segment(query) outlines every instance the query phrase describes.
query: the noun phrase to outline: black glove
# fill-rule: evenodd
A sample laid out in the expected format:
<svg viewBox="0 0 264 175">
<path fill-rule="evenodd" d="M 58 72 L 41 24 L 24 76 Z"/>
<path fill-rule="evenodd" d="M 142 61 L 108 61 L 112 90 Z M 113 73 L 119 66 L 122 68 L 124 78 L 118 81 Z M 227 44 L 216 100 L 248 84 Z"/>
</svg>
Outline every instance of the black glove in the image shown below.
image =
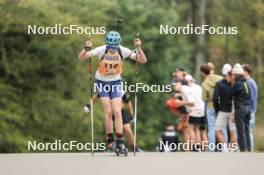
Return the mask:
<svg viewBox="0 0 264 175">
<path fill-rule="evenodd" d="M 130 124 L 132 124 L 132 126 L 135 122 L 135 117 L 133 113 L 130 117 Z"/>
</svg>

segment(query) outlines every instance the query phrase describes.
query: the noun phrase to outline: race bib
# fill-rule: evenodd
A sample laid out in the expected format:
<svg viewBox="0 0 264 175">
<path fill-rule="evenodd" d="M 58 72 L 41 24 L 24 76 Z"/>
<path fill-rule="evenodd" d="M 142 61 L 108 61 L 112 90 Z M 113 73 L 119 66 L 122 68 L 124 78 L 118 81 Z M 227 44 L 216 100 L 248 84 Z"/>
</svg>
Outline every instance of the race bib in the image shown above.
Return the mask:
<svg viewBox="0 0 264 175">
<path fill-rule="evenodd" d="M 104 76 L 107 75 L 112 75 L 121 74 L 122 72 L 122 59 L 120 55 L 117 50 L 113 51 L 108 50 L 103 56 L 100 61 L 98 70 L 100 74 Z"/>
</svg>

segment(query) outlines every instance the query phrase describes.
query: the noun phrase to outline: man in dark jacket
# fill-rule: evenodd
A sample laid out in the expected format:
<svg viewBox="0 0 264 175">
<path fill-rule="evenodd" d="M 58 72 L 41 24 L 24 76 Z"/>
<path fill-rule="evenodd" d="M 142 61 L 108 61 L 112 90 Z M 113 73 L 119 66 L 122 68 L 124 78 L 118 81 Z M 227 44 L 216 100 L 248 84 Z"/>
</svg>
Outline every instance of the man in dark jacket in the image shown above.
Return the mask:
<svg viewBox="0 0 264 175">
<path fill-rule="evenodd" d="M 251 144 L 250 143 L 250 121 L 251 107 L 250 94 L 250 90 L 248 85 L 246 82 L 245 78 L 243 77 L 244 71 L 241 65 L 237 63 L 238 64 L 235 64 L 232 71 L 234 84 L 231 90 L 231 95 L 232 95 L 234 99 L 235 115 L 235 120 L 237 131 L 238 140 L 239 148 L 241 152 L 250 151 Z"/>
<path fill-rule="evenodd" d="M 232 90 L 231 82 L 232 74 L 231 76 L 232 66 L 229 64 L 224 64 L 222 71 L 223 76 L 224 74 L 224 79 L 223 79 L 216 83 L 216 85 L 213 97 L 213 104 L 217 114 L 216 125 L 216 135 L 218 143 L 221 143 L 223 146 L 221 150 L 223 152 L 227 152 L 229 148 L 228 149 L 227 143 L 228 139 L 227 132 L 227 128 L 229 128 L 230 140 L 230 144 L 236 143 L 235 126 L 234 119 L 234 115 L 232 111 L 232 97 L 230 94 L 231 88 Z"/>
</svg>

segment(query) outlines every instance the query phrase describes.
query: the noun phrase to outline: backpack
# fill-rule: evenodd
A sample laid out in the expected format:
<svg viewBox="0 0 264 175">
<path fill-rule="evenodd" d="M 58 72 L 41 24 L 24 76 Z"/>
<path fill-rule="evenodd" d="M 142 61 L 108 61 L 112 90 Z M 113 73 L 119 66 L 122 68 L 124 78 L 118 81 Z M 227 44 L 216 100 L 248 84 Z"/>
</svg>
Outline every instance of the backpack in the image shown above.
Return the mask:
<svg viewBox="0 0 264 175">
<path fill-rule="evenodd" d="M 119 56 L 120 54 L 121 60 L 123 60 L 123 56 L 120 48 L 119 45 L 117 49 Z M 101 61 L 103 59 L 104 55 L 108 52 L 109 48 L 108 49 L 106 45 L 105 51 L 102 57 L 101 56 Z"/>
</svg>

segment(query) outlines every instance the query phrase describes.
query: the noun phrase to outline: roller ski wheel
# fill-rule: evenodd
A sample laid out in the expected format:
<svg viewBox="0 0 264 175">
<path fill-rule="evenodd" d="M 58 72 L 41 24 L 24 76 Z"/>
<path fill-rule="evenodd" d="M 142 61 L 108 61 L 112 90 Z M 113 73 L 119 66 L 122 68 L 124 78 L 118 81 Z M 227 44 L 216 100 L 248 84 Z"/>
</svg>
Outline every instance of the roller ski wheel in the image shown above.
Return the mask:
<svg viewBox="0 0 264 175">
<path fill-rule="evenodd" d="M 117 156 L 124 155 L 126 158 L 128 155 L 128 150 L 125 146 L 124 144 L 120 144 L 116 146 L 115 151 L 115 152 Z"/>
</svg>

